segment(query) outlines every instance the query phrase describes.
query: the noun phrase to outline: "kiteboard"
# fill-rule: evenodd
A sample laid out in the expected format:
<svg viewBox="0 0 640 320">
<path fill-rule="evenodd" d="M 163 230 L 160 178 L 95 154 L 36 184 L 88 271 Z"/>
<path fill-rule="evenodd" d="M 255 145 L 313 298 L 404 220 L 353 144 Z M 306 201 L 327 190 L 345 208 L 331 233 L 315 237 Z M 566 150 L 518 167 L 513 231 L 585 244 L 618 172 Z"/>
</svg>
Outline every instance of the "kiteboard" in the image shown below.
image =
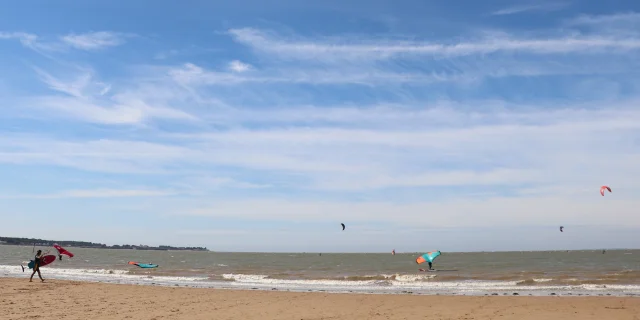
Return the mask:
<svg viewBox="0 0 640 320">
<path fill-rule="evenodd" d="M 453 272 L 458 271 L 460 270 L 454 269 L 427 269 L 427 271 L 434 272 Z"/>
<path fill-rule="evenodd" d="M 40 268 L 41 267 L 45 266 L 55 261 L 56 260 L 56 256 L 54 255 L 47 255 L 41 258 Z M 31 260 L 28 265 L 28 268 L 32 270 L 35 265 L 35 261 L 33 260 Z"/>
<path fill-rule="evenodd" d="M 458 271 L 460 270 L 454 269 L 422 269 L 422 268 L 418 270 L 420 271 L 435 272 L 453 272 Z"/>
</svg>

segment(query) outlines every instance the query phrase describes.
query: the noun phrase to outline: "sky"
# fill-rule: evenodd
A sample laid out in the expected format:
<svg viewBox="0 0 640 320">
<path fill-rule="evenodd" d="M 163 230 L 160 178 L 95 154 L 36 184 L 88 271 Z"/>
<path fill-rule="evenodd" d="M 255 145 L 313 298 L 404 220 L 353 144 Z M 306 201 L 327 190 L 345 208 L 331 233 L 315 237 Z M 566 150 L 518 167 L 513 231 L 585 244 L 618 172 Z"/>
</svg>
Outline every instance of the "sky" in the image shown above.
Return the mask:
<svg viewBox="0 0 640 320">
<path fill-rule="evenodd" d="M 640 4 L 632 1 L 394 1 L 271 1 L 268 6 L 259 1 L 194 1 L 99 0 L 83 3 L 76 1 L 25 1 L 4 6 L 0 13 L 0 235 L 121 244 L 204 246 L 217 251 L 376 252 L 531 250 L 640 247 L 640 178 Z M 600 196 L 601 185 L 609 185 L 613 192 Z"/>
</svg>

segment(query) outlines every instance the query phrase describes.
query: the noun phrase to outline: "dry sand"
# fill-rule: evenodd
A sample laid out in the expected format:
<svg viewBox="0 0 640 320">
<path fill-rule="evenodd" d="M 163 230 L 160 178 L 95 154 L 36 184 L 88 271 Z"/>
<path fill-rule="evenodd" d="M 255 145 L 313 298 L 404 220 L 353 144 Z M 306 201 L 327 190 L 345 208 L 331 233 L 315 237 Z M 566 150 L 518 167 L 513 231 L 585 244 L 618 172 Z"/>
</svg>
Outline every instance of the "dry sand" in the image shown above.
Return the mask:
<svg viewBox="0 0 640 320">
<path fill-rule="evenodd" d="M 0 319 L 6 320 L 23 319 L 141 319 L 297 319 L 504 319 L 534 319 L 557 320 L 566 319 L 597 320 L 640 319 L 640 299 L 628 297 L 551 297 L 505 296 L 471 297 L 453 296 L 376 295 L 305 293 L 270 291 L 246 291 L 125 285 L 51 280 L 41 283 L 36 277 L 31 284 L 28 279 L 0 278 Z"/>
</svg>

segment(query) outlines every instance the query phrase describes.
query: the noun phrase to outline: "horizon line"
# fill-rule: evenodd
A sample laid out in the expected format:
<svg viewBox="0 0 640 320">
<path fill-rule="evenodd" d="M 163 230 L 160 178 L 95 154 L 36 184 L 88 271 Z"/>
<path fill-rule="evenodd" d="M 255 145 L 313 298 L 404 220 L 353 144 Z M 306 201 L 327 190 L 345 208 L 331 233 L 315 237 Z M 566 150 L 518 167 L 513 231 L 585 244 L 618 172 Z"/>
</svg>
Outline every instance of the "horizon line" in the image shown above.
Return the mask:
<svg viewBox="0 0 640 320">
<path fill-rule="evenodd" d="M 459 251 L 455 250 L 449 251 L 445 251 L 439 250 L 443 253 L 454 253 L 458 254 L 467 253 L 504 253 L 527 252 L 535 253 L 542 252 L 564 252 L 587 251 L 622 251 L 629 250 L 633 251 L 640 250 L 640 248 L 583 248 L 581 249 L 555 249 L 523 250 L 488 250 L 466 251 Z M 207 248 L 206 252 L 213 253 L 241 253 L 245 254 L 250 253 L 254 253 L 295 254 L 391 254 L 391 251 L 345 251 L 341 252 L 329 251 L 258 251 L 250 250 L 246 251 L 240 250 L 235 251 L 213 250 Z M 437 250 L 426 250 L 422 251 L 410 251 L 400 252 L 396 251 L 396 255 L 401 254 L 418 254 L 431 251 L 439 251 Z M 81 247 L 75 247 L 75 248 L 109 250 L 109 249 L 118 250 L 135 250 L 133 249 L 124 249 Z M 0 244 L 0 246 L 31 247 L 31 246 L 20 245 Z M 188 246 L 175 246 L 178 247 L 190 247 Z M 68 246 L 68 248 L 74 248 L 73 246 Z"/>
</svg>

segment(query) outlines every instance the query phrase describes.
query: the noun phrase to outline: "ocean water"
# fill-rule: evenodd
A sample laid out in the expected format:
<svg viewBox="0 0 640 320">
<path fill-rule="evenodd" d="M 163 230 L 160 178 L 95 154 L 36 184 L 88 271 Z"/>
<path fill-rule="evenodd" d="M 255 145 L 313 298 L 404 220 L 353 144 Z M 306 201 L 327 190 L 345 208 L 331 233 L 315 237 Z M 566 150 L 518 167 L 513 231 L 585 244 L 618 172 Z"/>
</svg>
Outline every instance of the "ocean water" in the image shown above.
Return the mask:
<svg viewBox="0 0 640 320">
<path fill-rule="evenodd" d="M 417 265 L 415 259 L 420 253 L 325 253 L 244 253 L 89 249 L 68 247 L 75 254 L 74 258 L 66 257 L 42 268 L 44 278 L 118 283 L 235 289 L 309 291 L 400 294 L 513 295 L 615 295 L 640 296 L 640 250 L 609 250 L 604 254 L 600 251 L 510 252 L 444 253 L 433 263 L 438 272 L 420 272 L 426 265 Z M 33 256 L 32 247 L 0 246 L 0 276 L 29 278 L 31 272 L 27 268 L 24 273 L 19 265 L 26 265 Z M 128 264 L 128 261 L 159 264 L 157 269 L 142 269 Z M 54 248 L 40 248 L 46 251 L 56 254 Z"/>
</svg>

